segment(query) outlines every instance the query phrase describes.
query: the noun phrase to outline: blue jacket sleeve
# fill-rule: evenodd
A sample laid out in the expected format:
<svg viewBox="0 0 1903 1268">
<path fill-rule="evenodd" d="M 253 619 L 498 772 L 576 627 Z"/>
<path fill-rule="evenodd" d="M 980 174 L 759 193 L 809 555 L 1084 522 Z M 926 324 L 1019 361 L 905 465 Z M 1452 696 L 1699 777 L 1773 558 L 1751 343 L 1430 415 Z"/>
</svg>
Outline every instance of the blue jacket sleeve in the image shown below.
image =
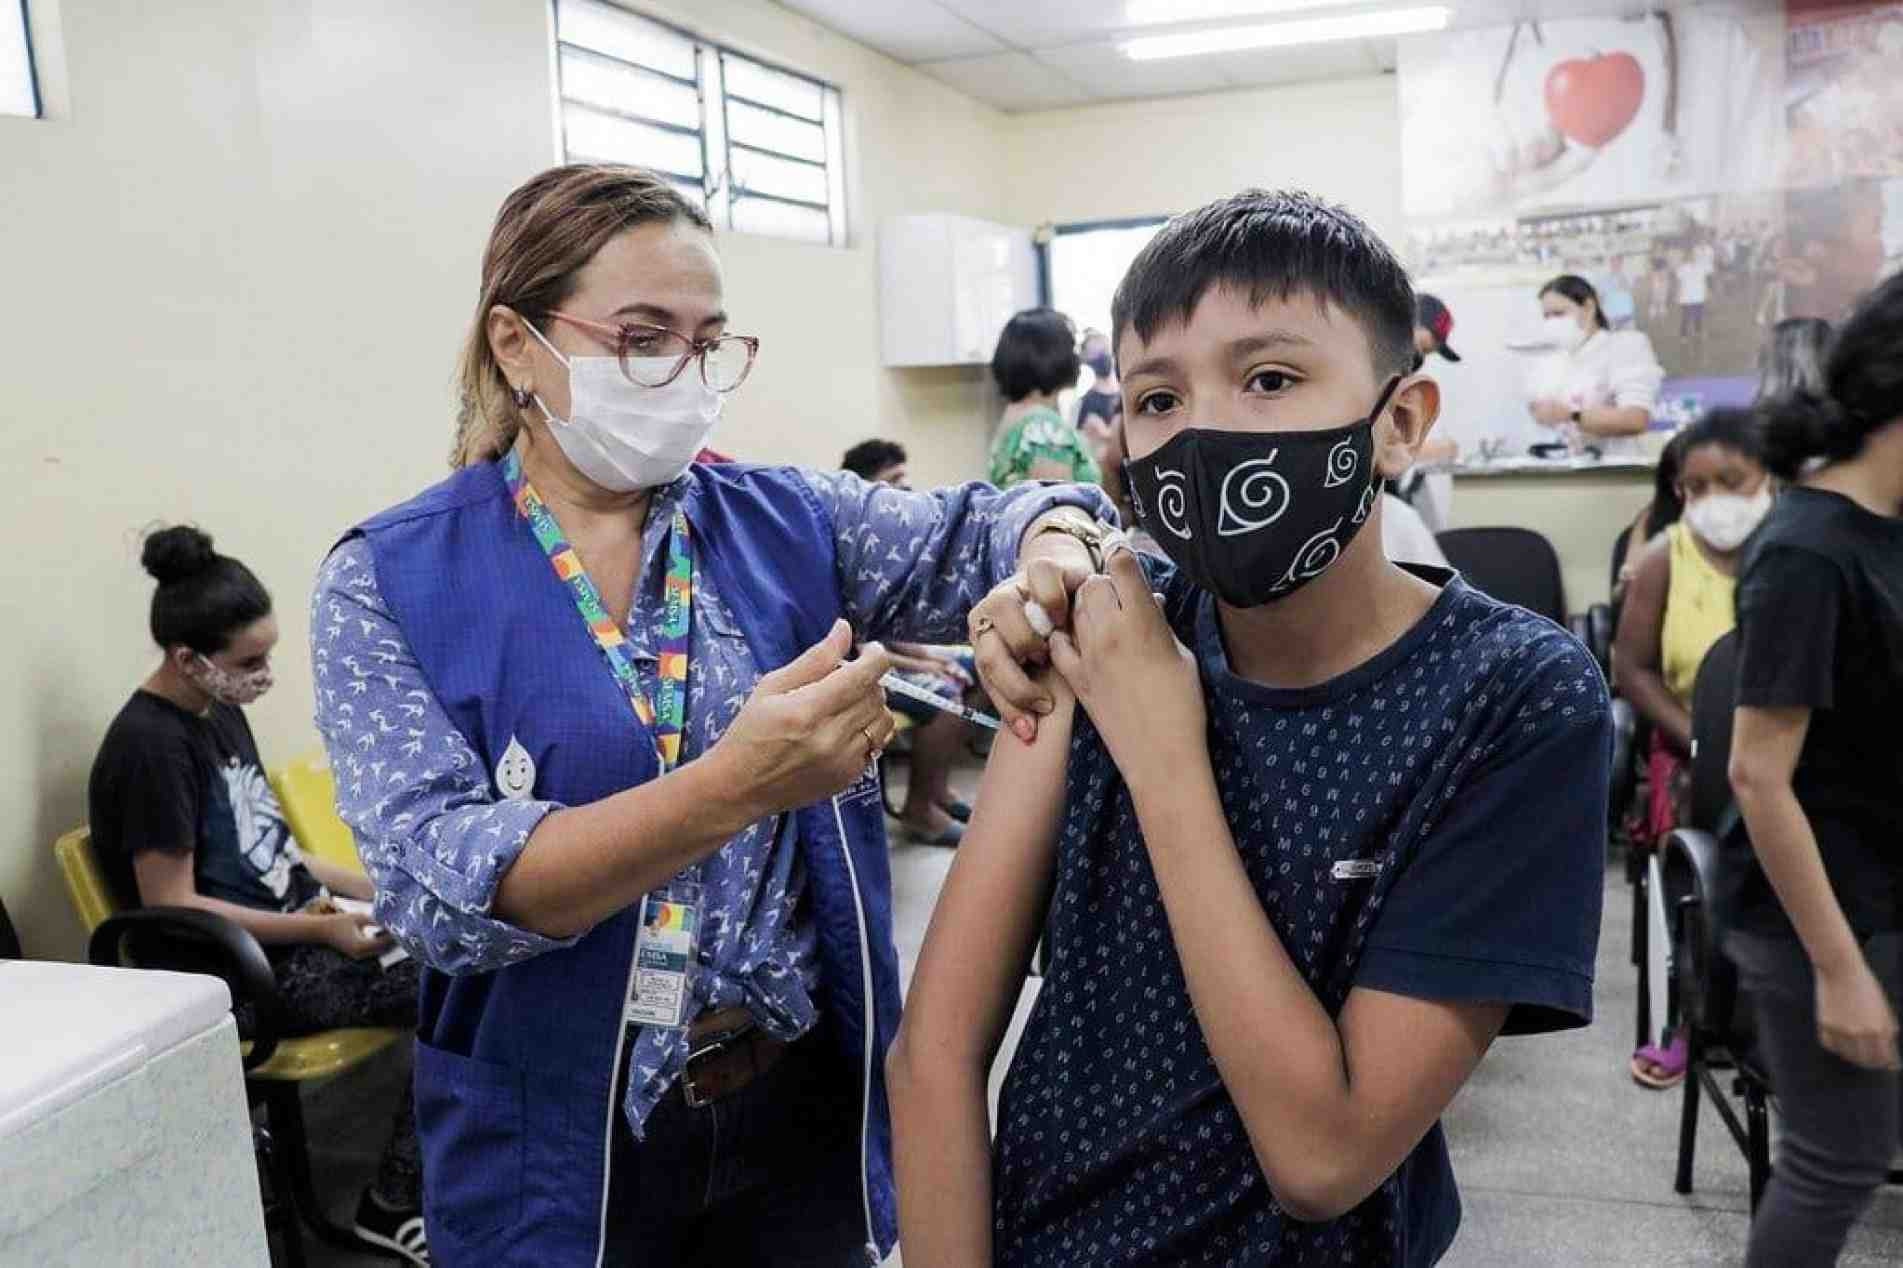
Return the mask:
<svg viewBox="0 0 1903 1268">
<path fill-rule="evenodd" d="M 518 928 L 490 914 L 498 885 L 554 802 L 497 800 L 477 754 L 434 697 L 403 635 L 379 593 L 368 544 L 354 539 L 337 548 L 321 570 L 312 603 L 311 634 L 317 725 L 336 780 L 338 813 L 353 832 L 361 859 L 376 888 L 374 915 L 423 964 L 451 975 L 491 971 L 572 943 Z"/>
<path fill-rule="evenodd" d="M 1116 523 L 1113 509 L 1100 490 L 1090 486 L 1026 483 L 1002 491 L 980 482 L 920 493 L 867 482 L 850 473 L 806 472 L 806 478 L 832 522 L 840 590 L 848 618 L 862 638 L 931 643 L 961 643 L 966 638 L 965 619 L 971 607 L 1014 572 L 1023 534 L 1038 517 L 1059 506 L 1075 506 L 1111 525 Z"/>
</svg>

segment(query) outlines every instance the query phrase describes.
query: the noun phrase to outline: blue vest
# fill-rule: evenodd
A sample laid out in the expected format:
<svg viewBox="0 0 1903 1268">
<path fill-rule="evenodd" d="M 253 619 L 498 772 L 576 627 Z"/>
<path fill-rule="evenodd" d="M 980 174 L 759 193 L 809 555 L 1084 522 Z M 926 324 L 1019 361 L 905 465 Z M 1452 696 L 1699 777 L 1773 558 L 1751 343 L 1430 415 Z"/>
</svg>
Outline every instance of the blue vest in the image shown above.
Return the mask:
<svg viewBox="0 0 1903 1268">
<path fill-rule="evenodd" d="M 454 977 L 425 968 L 422 977 L 415 1089 L 432 1249 L 439 1264 L 580 1265 L 598 1263 L 608 1183 L 608 1136 L 620 1107 L 611 1103 L 617 1063 L 626 1059 L 621 1018 L 636 937 L 637 913 L 631 908 L 601 923 L 575 945 L 495 972 Z M 572 806 L 590 803 L 656 777 L 655 749 L 532 533 L 519 519 L 496 464 L 472 467 L 358 527 L 374 554 L 379 587 L 440 704 L 491 773 L 513 738 L 534 760 L 536 797 Z M 883 1061 L 899 1017 L 899 986 L 883 815 L 877 794 L 833 798 L 795 812 L 796 835 L 807 872 L 829 1026 L 863 1087 L 862 1160 L 868 1239 L 883 1255 L 897 1238 Z M 788 469 L 694 465 L 683 507 L 696 537 L 695 561 L 729 606 L 762 673 L 777 668 L 822 637 L 841 613 L 831 521 L 803 481 Z"/>
</svg>

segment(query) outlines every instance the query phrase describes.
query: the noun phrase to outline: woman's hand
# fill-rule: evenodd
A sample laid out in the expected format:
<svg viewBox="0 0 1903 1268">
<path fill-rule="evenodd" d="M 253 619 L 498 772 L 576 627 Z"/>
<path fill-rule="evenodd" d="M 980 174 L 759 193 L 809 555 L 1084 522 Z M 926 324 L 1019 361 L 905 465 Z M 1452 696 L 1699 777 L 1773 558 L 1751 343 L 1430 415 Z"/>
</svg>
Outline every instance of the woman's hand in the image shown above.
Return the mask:
<svg viewBox="0 0 1903 1268">
<path fill-rule="evenodd" d="M 1819 966 L 1814 970 L 1815 1000 L 1819 1042 L 1827 1050 L 1856 1065 L 1871 1069 L 1898 1070 L 1898 1021 L 1882 986 L 1860 954 L 1840 969 Z"/>
<path fill-rule="evenodd" d="M 1555 398 L 1546 397 L 1534 400 L 1529 407 L 1530 412 L 1535 420 L 1545 426 L 1558 426 L 1571 421 L 1572 407 L 1566 403 Z"/>
<path fill-rule="evenodd" d="M 816 802 L 850 787 L 892 738 L 896 730 L 878 680 L 893 666 L 890 654 L 878 644 L 865 644 L 856 660 L 844 662 L 851 638 L 851 628 L 841 620 L 825 638 L 783 668 L 763 676 L 731 725 L 706 756 L 726 764 L 736 795 L 752 803 L 753 819 Z"/>
<path fill-rule="evenodd" d="M 1143 776 L 1181 769 L 1185 758 L 1206 745 L 1204 700 L 1197 660 L 1175 636 L 1134 552 L 1124 545 L 1112 548 L 1105 575 L 1089 578 L 1076 594 L 1071 631 L 1058 631 L 1051 639 L 1051 659 L 1098 729 L 1124 778 L 1133 784 Z"/>
<path fill-rule="evenodd" d="M 318 922 L 315 942 L 329 946 L 355 961 L 382 954 L 394 945 L 394 940 L 387 930 L 375 928 L 375 921 L 368 915 L 337 911 L 314 917 Z"/>
</svg>

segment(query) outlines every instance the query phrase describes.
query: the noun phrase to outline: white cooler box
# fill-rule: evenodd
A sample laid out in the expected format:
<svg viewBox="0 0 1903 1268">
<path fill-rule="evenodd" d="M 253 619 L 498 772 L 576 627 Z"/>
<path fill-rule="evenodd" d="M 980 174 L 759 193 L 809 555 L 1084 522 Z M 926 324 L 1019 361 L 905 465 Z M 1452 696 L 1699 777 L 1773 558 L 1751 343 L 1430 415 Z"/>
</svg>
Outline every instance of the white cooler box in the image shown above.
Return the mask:
<svg viewBox="0 0 1903 1268">
<path fill-rule="evenodd" d="M 29 961 L 0 961 L 0 1268 L 226 1266 L 270 1264 L 237 1038 L 226 984 L 208 976 Z"/>
</svg>

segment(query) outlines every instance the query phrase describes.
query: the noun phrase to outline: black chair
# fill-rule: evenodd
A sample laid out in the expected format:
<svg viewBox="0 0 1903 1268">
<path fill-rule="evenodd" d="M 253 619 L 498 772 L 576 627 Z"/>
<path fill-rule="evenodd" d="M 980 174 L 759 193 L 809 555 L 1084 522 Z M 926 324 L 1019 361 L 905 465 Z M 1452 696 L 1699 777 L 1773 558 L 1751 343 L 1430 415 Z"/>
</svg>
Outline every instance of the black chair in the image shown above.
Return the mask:
<svg viewBox="0 0 1903 1268">
<path fill-rule="evenodd" d="M 1437 541 L 1452 566 L 1472 585 L 1499 601 L 1520 605 L 1565 627 L 1568 621 L 1559 556 L 1548 539 L 1533 530 L 1511 527 L 1454 529 L 1438 534 Z"/>
<path fill-rule="evenodd" d="M 1719 891 L 1720 842 L 1710 833 L 1688 828 L 1672 832 L 1666 843 L 1666 867 L 1684 877 L 1687 893 L 1677 903 L 1674 919 L 1674 972 L 1679 1022 L 1687 1037 L 1688 1061 L 1681 1112 L 1681 1128 L 1674 1189 L 1680 1194 L 1691 1193 L 1701 1093 L 1707 1095 L 1748 1163 L 1750 1211 L 1754 1214 L 1771 1172 L 1768 1117 L 1771 1082 L 1757 1058 L 1748 1008 L 1740 995 L 1735 969 L 1722 950 L 1723 923 L 1716 897 Z M 1731 1073 L 1731 1092 L 1743 1109 L 1742 1117 L 1724 1092 L 1720 1075 Z"/>
</svg>

